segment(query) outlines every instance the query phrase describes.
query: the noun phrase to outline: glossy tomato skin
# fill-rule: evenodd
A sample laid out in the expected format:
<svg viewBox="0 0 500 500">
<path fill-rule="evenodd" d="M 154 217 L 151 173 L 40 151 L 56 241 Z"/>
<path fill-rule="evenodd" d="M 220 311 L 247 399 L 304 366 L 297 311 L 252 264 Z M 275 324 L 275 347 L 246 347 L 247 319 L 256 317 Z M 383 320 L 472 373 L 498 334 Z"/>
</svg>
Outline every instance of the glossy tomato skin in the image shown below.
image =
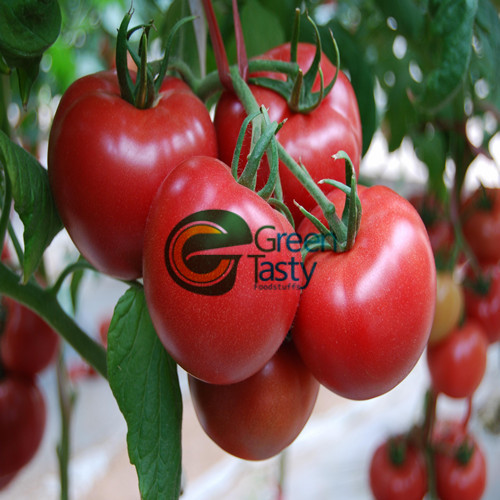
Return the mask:
<svg viewBox="0 0 500 500">
<path fill-rule="evenodd" d="M 195 157 L 181 164 L 165 179 L 152 205 L 146 228 L 144 255 L 144 284 L 147 303 L 155 327 L 161 341 L 169 353 L 188 373 L 209 383 L 224 384 L 239 382 L 259 371 L 278 349 L 288 332 L 298 305 L 301 283 L 299 246 L 291 250 L 282 244 L 279 251 L 262 251 L 271 247 L 278 234 L 292 233 L 293 229 L 284 217 L 252 191 L 236 183 L 226 165 L 214 158 Z M 179 224 L 183 225 L 186 218 L 208 210 L 234 214 L 250 229 L 246 241 L 219 250 L 220 254 L 239 256 L 239 260 L 233 260 L 234 284 L 223 293 L 204 292 L 205 287 L 190 289 L 167 269 L 166 256 L 182 254 L 166 252 Z M 279 265 L 287 273 L 286 277 L 281 274 L 278 281 L 267 280 L 260 274 L 262 269 L 271 266 L 276 270 Z M 188 265 L 191 258 L 196 258 L 186 253 L 184 262 L 174 261 L 177 270 Z M 286 264 L 293 260 L 296 264 L 294 277 Z M 200 282 L 211 274 L 195 275 Z M 204 256 L 200 264 L 206 266 L 208 261 Z M 189 241 L 182 250 L 189 252 Z M 225 232 L 231 237 L 235 234 L 229 229 Z"/>
<path fill-rule="evenodd" d="M 225 385 L 208 384 L 189 376 L 190 392 L 196 413 L 201 425 L 209 437 L 225 451 L 240 458 L 248 460 L 264 460 L 276 455 L 292 443 L 302 430 L 312 413 L 320 386 L 300 359 L 292 342 L 286 340 L 279 350 L 261 370 L 249 378 L 235 384 Z"/>
<path fill-rule="evenodd" d="M 359 195 L 363 209 L 360 227 L 353 247 L 345 253 L 335 253 L 331 251 L 309 253 L 305 263 L 309 273 L 315 265 L 313 276 L 307 288 L 303 290 L 292 332 L 293 338 L 304 361 L 321 383 L 334 392 L 344 397 L 359 400 L 378 396 L 390 390 L 405 378 L 419 359 L 428 340 L 435 307 L 436 281 L 435 265 L 426 230 L 417 212 L 409 202 L 387 187 L 376 186 L 359 191 Z M 304 221 L 297 229 L 304 239 L 311 231 L 310 221 Z"/>
<path fill-rule="evenodd" d="M 500 188 L 484 188 L 484 192 L 480 189 L 471 194 L 462 207 L 462 231 L 468 243 L 478 260 L 483 263 L 497 263 L 500 259 Z"/>
<path fill-rule="evenodd" d="M 484 266 L 483 271 L 485 276 L 491 279 L 489 287 L 483 291 L 478 291 L 466 286 L 464 290 L 466 314 L 480 323 L 487 336 L 490 343 L 492 343 L 500 341 L 500 264 Z"/>
<path fill-rule="evenodd" d="M 43 437 L 46 421 L 46 408 L 43 396 L 33 379 L 13 374 L 9 374 L 0 381 L 0 443 L 0 477 L 14 474 L 27 464 L 33 457 L 38 449 Z"/>
<path fill-rule="evenodd" d="M 62 220 L 71 238 L 84 257 L 101 272 L 122 279 L 136 279 L 142 274 L 142 253 L 144 226 L 152 199 L 163 179 L 178 163 L 196 154 L 216 156 L 217 150 L 215 131 L 206 107 L 190 90 L 188 86 L 176 78 L 167 78 L 162 86 L 158 101 L 151 109 L 141 110 L 121 99 L 115 71 L 106 71 L 81 78 L 72 84 L 62 98 L 55 116 L 49 139 L 48 166 L 50 185 Z"/>
<path fill-rule="evenodd" d="M 258 103 L 268 108 L 270 119 L 280 122 L 287 120 L 277 134 L 278 140 L 294 159 L 303 163 L 315 181 L 327 178 L 345 181 L 345 166 L 343 160 L 335 160 L 331 157 L 341 149 L 347 152 L 358 173 L 362 149 L 362 136 L 360 116 L 356 96 L 350 83 L 345 74 L 339 72 L 337 80 L 331 91 L 324 99 L 319 107 L 307 114 L 292 112 L 285 99 L 271 90 L 252 85 L 250 87 Z M 231 162 L 240 126 L 246 115 L 243 107 L 234 94 L 225 91 L 217 105 L 214 122 L 216 128 L 219 148 L 219 158 L 227 164 Z M 295 200 L 307 209 L 315 205 L 314 200 L 290 172 L 286 166 L 280 163 L 280 175 L 285 202 L 290 209 L 296 222 L 302 219 L 302 215 L 293 202 Z M 299 43 L 297 50 L 297 63 L 306 72 L 313 60 L 316 46 L 306 43 Z M 290 44 L 283 44 L 258 57 L 262 59 L 290 61 Z M 335 67 L 323 53 L 320 64 L 324 75 L 325 87 L 335 76 Z M 267 176 L 268 170 L 267 162 L 263 161 L 261 165 L 261 185 Z M 239 158 L 246 158 L 249 150 L 250 134 Z M 320 90 L 320 80 L 318 76 L 312 91 Z M 275 79 L 284 79 L 282 74 L 272 74 Z"/>
<path fill-rule="evenodd" d="M 375 451 L 370 462 L 369 475 L 370 487 L 375 499 L 376 500 L 422 500 L 427 492 L 427 475 L 426 462 L 422 452 L 412 446 L 407 446 L 405 450 L 405 455 L 402 463 L 396 463 L 391 459 L 390 446 L 390 441 L 385 441 L 378 446 Z"/>
<path fill-rule="evenodd" d="M 42 319 L 35 313 L 23 305 L 7 297 L 3 297 L 3 303 L 7 313 L 3 332 L 0 337 L 0 361 L 5 369 L 17 373 L 32 376 L 44 370 L 54 361 L 60 343 L 58 334 Z"/>
<path fill-rule="evenodd" d="M 488 343 L 485 333 L 479 324 L 473 320 L 467 319 L 464 324 L 459 326 L 440 342 L 430 345 L 427 350 L 427 360 L 432 384 L 435 390 L 453 398 L 466 398 L 472 396 L 482 380 L 486 367 Z"/>
<path fill-rule="evenodd" d="M 464 429 L 456 422 L 444 422 L 435 438 L 435 446 L 437 451 L 434 457 L 434 462 L 437 494 L 440 500 L 480 500 L 486 488 L 487 478 L 487 467 L 484 453 L 474 437 Z M 472 448 L 470 458 L 464 463 L 458 459 L 457 454 L 460 445 L 465 443 Z"/>
</svg>

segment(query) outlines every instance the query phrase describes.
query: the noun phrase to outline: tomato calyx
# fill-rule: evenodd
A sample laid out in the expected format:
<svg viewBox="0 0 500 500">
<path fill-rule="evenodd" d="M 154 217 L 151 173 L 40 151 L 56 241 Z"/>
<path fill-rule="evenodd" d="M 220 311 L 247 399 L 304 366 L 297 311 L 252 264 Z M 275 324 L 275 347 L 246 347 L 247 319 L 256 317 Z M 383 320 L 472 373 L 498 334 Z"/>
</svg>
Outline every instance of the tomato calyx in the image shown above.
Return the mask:
<svg viewBox="0 0 500 500">
<path fill-rule="evenodd" d="M 116 68 L 121 97 L 125 100 L 139 109 L 146 109 L 154 106 L 158 97 L 159 91 L 167 72 L 171 45 L 176 33 L 182 25 L 193 20 L 194 16 L 182 18 L 175 24 L 169 34 L 163 59 L 155 64 L 147 62 L 149 32 L 154 26 L 153 21 L 129 29 L 129 25 L 134 12 L 131 8 L 124 17 L 118 30 L 116 48 Z M 137 54 L 129 42 L 132 35 L 142 29 L 140 41 Z M 137 78 L 133 80 L 128 67 L 128 54 L 130 54 L 138 69 Z"/>
<path fill-rule="evenodd" d="M 389 437 L 387 450 L 390 462 L 397 467 L 403 465 L 406 459 L 407 449 L 407 442 L 405 436 L 394 436 L 390 438 Z"/>
<path fill-rule="evenodd" d="M 300 10 L 296 8 L 296 13 L 291 42 L 290 62 L 271 61 L 259 60 L 252 61 L 250 68 L 257 71 L 283 72 L 287 77 L 285 81 L 262 76 L 249 77 L 248 81 L 253 84 L 270 89 L 282 96 L 287 102 L 290 109 L 295 112 L 307 114 L 315 110 L 332 89 L 336 81 L 339 72 L 340 58 L 339 50 L 332 32 L 330 31 L 331 39 L 336 55 L 336 73 L 326 87 L 320 65 L 322 50 L 321 40 L 317 25 L 307 13 L 306 17 L 314 29 L 316 52 L 310 67 L 304 74 L 297 64 L 297 47 L 299 42 Z M 315 92 L 311 91 L 318 75 L 320 79 L 320 90 Z"/>
<path fill-rule="evenodd" d="M 362 208 L 357 189 L 357 181 L 353 164 L 348 155 L 344 151 L 340 151 L 332 158 L 345 160 L 346 174 L 346 184 L 330 179 L 322 179 L 318 184 L 327 184 L 336 187 L 345 193 L 346 197 L 346 201 L 343 212 L 340 219 L 336 214 L 334 205 L 331 203 L 324 204 L 320 203 L 324 215 L 328 224 L 328 228 L 321 221 L 297 203 L 296 204 L 303 215 L 313 223 L 316 228 L 324 236 L 329 249 L 339 253 L 349 251 L 354 245 L 357 233 L 361 222 Z M 313 244 L 304 249 L 305 252 L 314 251 L 325 247 L 324 243 L 319 242 L 317 246 Z M 306 189 L 309 183 L 304 183 Z"/>
</svg>

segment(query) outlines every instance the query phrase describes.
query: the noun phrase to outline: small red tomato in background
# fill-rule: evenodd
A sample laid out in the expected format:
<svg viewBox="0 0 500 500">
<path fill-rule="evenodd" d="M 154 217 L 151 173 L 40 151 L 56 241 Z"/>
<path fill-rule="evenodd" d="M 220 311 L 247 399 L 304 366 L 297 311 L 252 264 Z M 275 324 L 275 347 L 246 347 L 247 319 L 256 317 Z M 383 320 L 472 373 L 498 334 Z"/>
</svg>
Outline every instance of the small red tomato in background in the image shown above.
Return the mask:
<svg viewBox="0 0 500 500">
<path fill-rule="evenodd" d="M 470 195 L 463 204 L 462 211 L 462 230 L 468 244 L 479 261 L 485 263 L 497 263 L 500 259 L 500 188 L 480 188 Z"/>
<path fill-rule="evenodd" d="M 491 343 L 500 341 L 500 264 L 483 266 L 481 280 L 470 286 L 464 286 L 465 298 L 465 308 L 467 316 L 476 320 L 482 327 Z"/>
<path fill-rule="evenodd" d="M 41 318 L 35 313 L 23 305 L 5 296 L 2 301 L 6 311 L 4 329 L 0 336 L 0 356 L 3 367 L 7 370 L 32 376 L 48 367 L 54 361 L 60 342 L 59 335 Z"/>
<path fill-rule="evenodd" d="M 10 373 L 0 380 L 0 477 L 14 474 L 27 464 L 34 456 L 42 440 L 46 422 L 46 408 L 43 396 L 33 379 Z"/>
<path fill-rule="evenodd" d="M 426 461 L 423 454 L 418 448 L 403 442 L 395 437 L 384 442 L 377 447 L 370 462 L 369 475 L 370 488 L 376 500 L 422 500 L 427 492 L 427 476 Z"/>
<path fill-rule="evenodd" d="M 302 430 L 312 413 L 320 386 L 300 359 L 292 342 L 286 340 L 280 349 L 262 369 L 251 377 L 236 384 L 224 385 L 208 384 L 189 376 L 189 387 L 195 410 L 201 425 L 209 437 L 225 451 L 240 458 L 248 460 L 263 460 L 276 455 L 292 443 Z"/>
<path fill-rule="evenodd" d="M 279 235 L 294 233 L 285 217 L 252 191 L 236 182 L 227 166 L 217 159 L 205 157 L 194 157 L 176 167 L 161 186 L 153 202 L 146 227 L 144 254 L 144 289 L 149 311 L 160 340 L 176 362 L 192 375 L 207 382 L 224 384 L 239 382 L 260 370 L 278 349 L 288 333 L 298 305 L 302 275 L 300 244 L 291 248 Z"/>
<path fill-rule="evenodd" d="M 142 275 L 142 252 L 144 227 L 151 202 L 164 177 L 180 162 L 196 154 L 216 156 L 217 146 L 214 127 L 204 103 L 196 97 L 185 83 L 175 78 L 166 78 L 161 88 L 157 103 L 149 109 L 138 109 L 121 98 L 116 73 L 110 70 L 84 77 L 73 83 L 62 97 L 54 119 L 49 139 L 48 160 L 49 180 L 56 204 L 62 220 L 71 238 L 82 255 L 101 272 L 122 279 L 136 279 Z"/>
<path fill-rule="evenodd" d="M 473 436 L 458 423 L 454 422 L 440 424 L 434 440 L 434 447 L 435 451 L 434 462 L 437 494 L 440 500 L 481 500 L 486 487 L 487 475 L 486 460 L 483 451 Z"/>
<path fill-rule="evenodd" d="M 437 391 L 453 398 L 467 398 L 473 394 L 483 379 L 486 367 L 488 343 L 485 333 L 479 324 L 475 320 L 467 319 L 463 324 L 455 329 L 441 341 L 428 346 L 427 353 L 427 361 L 433 387 Z"/>
<path fill-rule="evenodd" d="M 345 166 L 343 160 L 335 160 L 331 157 L 340 150 L 346 150 L 358 173 L 362 149 L 362 135 L 361 124 L 356 96 L 348 78 L 340 71 L 332 89 L 317 108 L 307 114 L 295 112 L 289 108 L 286 100 L 274 91 L 254 85 L 249 85 L 259 105 L 264 105 L 268 110 L 271 121 L 286 122 L 276 135 L 280 143 L 295 160 L 304 164 L 310 174 L 315 181 L 327 178 L 345 181 Z M 214 120 L 219 145 L 219 158 L 227 164 L 231 162 L 239 131 L 246 114 L 242 105 L 233 93 L 224 92 L 217 105 Z M 304 218 L 295 205 L 294 200 L 308 210 L 316 204 L 313 199 L 285 165 L 280 162 L 280 177 L 285 201 L 297 223 Z M 315 55 L 316 46 L 306 43 L 299 43 L 297 49 L 297 62 L 304 72 L 310 67 Z M 261 59 L 290 61 L 290 43 L 273 48 L 257 58 Z M 333 78 L 337 69 L 323 53 L 320 64 L 326 87 Z M 241 158 L 246 158 L 250 147 L 250 131 L 247 140 L 242 149 Z M 264 178 L 268 175 L 268 166 L 265 160 L 261 164 L 260 176 Z M 320 90 L 320 79 L 319 74 L 311 91 L 316 92 Z M 285 79 L 284 74 L 271 74 L 274 79 Z M 329 186 L 323 185 L 324 190 L 329 190 Z M 258 76 L 270 76 L 268 73 Z"/>
<path fill-rule="evenodd" d="M 433 252 L 438 263 L 447 264 L 452 255 L 455 243 L 454 229 L 444 203 L 435 196 L 429 193 L 425 192 L 415 194 L 409 197 L 409 200 L 419 213 L 426 227 Z"/>
<path fill-rule="evenodd" d="M 358 191 L 362 207 L 361 224 L 353 247 L 342 254 L 330 251 L 309 253 L 305 262 L 306 268 L 312 275 L 309 285 L 303 290 L 292 331 L 293 339 L 302 358 L 317 379 L 333 392 L 350 399 L 367 399 L 378 396 L 392 389 L 407 376 L 420 357 L 427 343 L 435 309 L 436 279 L 434 259 L 425 227 L 418 213 L 410 203 L 387 187 L 377 186 Z M 304 239 L 311 231 L 309 221 L 304 220 L 297 231 Z"/>
</svg>

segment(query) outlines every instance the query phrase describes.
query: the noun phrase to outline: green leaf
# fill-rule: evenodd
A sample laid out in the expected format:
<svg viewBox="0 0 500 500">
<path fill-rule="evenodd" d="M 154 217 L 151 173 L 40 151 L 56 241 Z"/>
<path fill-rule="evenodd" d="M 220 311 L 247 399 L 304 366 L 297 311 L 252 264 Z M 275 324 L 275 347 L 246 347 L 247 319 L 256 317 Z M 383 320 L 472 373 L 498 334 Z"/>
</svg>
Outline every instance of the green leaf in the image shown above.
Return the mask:
<svg viewBox="0 0 500 500">
<path fill-rule="evenodd" d="M 108 377 L 112 391 L 125 418 L 128 428 L 127 439 L 129 458 L 137 470 L 141 495 L 144 500 L 177 500 L 180 494 L 181 470 L 181 438 L 182 402 L 177 373 L 177 366 L 164 349 L 156 334 L 147 309 L 143 288 L 131 287 L 119 300 L 114 312 L 108 335 Z"/>
<path fill-rule="evenodd" d="M 364 49 L 355 37 L 344 29 L 340 23 L 333 21 L 326 27 L 320 27 L 323 51 L 334 64 L 335 58 L 334 48 L 330 39 L 329 28 L 332 30 L 339 48 L 340 54 L 341 67 L 348 70 L 353 88 L 355 92 L 358 103 L 362 125 L 363 141 L 363 156 L 369 147 L 378 124 L 378 120 L 374 92 L 375 82 L 375 78 L 372 67 L 367 60 Z"/>
<path fill-rule="evenodd" d="M 429 174 L 428 181 L 429 190 L 433 193 L 440 199 L 445 199 L 447 189 L 445 184 L 443 175 L 445 170 L 447 154 L 446 140 L 442 132 L 428 128 L 424 133 L 414 136 L 413 141 L 416 155 L 426 166 Z"/>
<path fill-rule="evenodd" d="M 472 50 L 473 27 L 478 4 L 478 0 L 444 0 L 433 3 L 437 5 L 435 12 L 431 12 L 431 19 L 429 27 L 431 36 L 431 46 L 437 56 L 432 69 L 424 79 L 422 89 L 418 97 L 418 103 L 426 110 L 434 112 L 445 106 L 461 87 L 468 69 Z"/>
<path fill-rule="evenodd" d="M 11 67 L 19 67 L 24 59 L 30 59 L 41 56 L 46 49 L 55 41 L 59 34 L 61 26 L 61 14 L 57 0 L 47 0 L 43 1 L 33 0 L 0 0 L 0 50 Z"/>
<path fill-rule="evenodd" d="M 47 171 L 42 167 L 34 157 L 21 147 L 13 143 L 4 133 L 0 131 L 0 163 L 7 173 L 11 184 L 15 210 L 19 215 L 24 227 L 24 255 L 23 268 L 24 278 L 26 282 L 37 268 L 44 252 L 54 237 L 63 227 L 53 200 L 52 194 L 50 189 Z"/>
<path fill-rule="evenodd" d="M 264 6 L 265 5 L 257 0 L 249 0 L 244 3 L 240 12 L 243 31 L 248 57 L 252 57 L 261 54 L 285 41 L 285 37 L 281 22 L 275 13 Z M 294 18 L 290 18 L 291 24 Z"/>
<path fill-rule="evenodd" d="M 471 66 L 470 73 L 473 84 L 482 78 L 488 83 L 489 93 L 486 99 L 492 103 L 500 111 L 500 87 L 497 82 L 500 81 L 500 20 L 496 9 L 489 0 L 479 0 L 479 2 L 474 31 L 476 38 L 475 50 L 472 54 Z"/>
<path fill-rule="evenodd" d="M 414 0 L 376 0 L 376 3 L 386 18 L 391 17 L 395 19 L 398 26 L 398 30 L 401 34 L 417 41 L 422 34 L 424 26 L 424 13 Z"/>
<path fill-rule="evenodd" d="M 17 70 L 19 83 L 19 89 L 23 105 L 27 103 L 32 86 L 38 75 L 41 58 L 43 54 L 58 37 L 61 26 L 61 13 L 57 0 L 47 0 L 43 1 L 31 0 L 0 0 L 0 54 L 5 60 L 8 66 Z"/>
</svg>

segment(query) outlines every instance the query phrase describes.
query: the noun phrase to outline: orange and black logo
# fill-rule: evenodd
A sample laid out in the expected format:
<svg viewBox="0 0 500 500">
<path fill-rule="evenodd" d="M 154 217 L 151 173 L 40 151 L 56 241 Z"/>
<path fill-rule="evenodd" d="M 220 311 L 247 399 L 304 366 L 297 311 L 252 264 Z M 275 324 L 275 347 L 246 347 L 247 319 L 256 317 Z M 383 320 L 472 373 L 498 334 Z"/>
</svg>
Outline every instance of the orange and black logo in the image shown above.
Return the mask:
<svg viewBox="0 0 500 500">
<path fill-rule="evenodd" d="M 245 220 L 237 214 L 223 210 L 205 210 L 193 214 L 180 221 L 170 233 L 165 245 L 164 255 L 166 267 L 170 275 L 175 282 L 186 290 L 203 295 L 221 295 L 229 291 L 233 287 L 236 277 L 237 266 L 242 254 L 233 251 L 232 247 L 253 243 L 252 234 Z"/>
</svg>

